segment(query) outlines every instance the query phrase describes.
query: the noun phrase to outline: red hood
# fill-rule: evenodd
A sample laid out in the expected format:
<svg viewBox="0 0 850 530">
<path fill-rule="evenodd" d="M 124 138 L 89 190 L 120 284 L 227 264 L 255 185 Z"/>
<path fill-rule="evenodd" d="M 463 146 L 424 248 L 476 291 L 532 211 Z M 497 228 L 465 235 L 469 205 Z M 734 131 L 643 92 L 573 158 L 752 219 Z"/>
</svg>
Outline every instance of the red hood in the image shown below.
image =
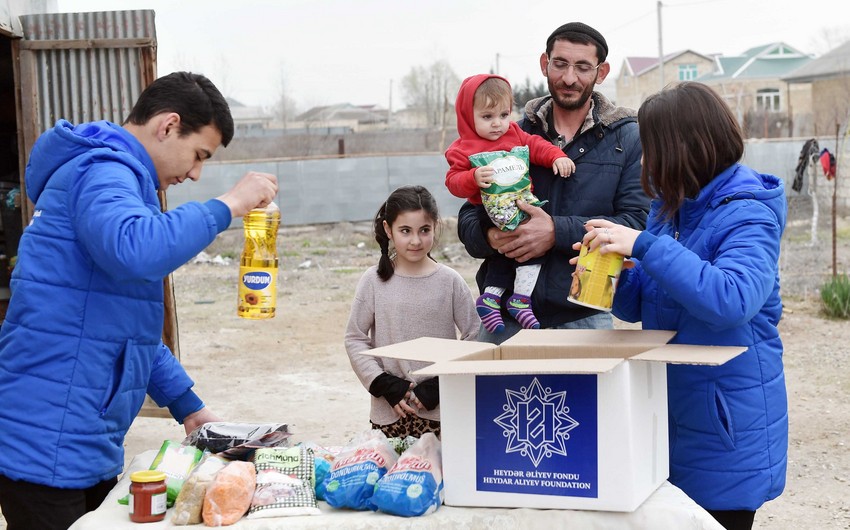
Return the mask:
<svg viewBox="0 0 850 530">
<path fill-rule="evenodd" d="M 459 147 L 463 150 L 463 144 L 471 140 L 477 145 L 483 140 L 476 134 L 474 123 L 474 113 L 473 106 L 475 90 L 486 80 L 490 78 L 496 78 L 504 80 L 510 88 L 510 83 L 501 76 L 489 74 L 479 74 L 467 78 L 463 81 L 458 92 L 455 106 L 457 119 L 457 127 L 459 135 Z M 494 150 L 499 150 L 502 148 L 494 145 Z"/>
</svg>

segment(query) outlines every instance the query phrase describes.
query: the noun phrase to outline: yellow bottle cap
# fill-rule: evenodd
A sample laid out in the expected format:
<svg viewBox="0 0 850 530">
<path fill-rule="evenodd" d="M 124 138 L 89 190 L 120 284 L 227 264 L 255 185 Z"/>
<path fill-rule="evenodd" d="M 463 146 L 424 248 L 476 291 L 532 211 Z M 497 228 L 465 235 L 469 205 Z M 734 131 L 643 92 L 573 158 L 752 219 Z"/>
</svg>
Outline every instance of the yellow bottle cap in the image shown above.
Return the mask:
<svg viewBox="0 0 850 530">
<path fill-rule="evenodd" d="M 131 482 L 146 483 L 163 481 L 167 478 L 164 472 L 153 470 L 144 470 L 140 471 L 133 472 L 130 476 Z"/>
</svg>

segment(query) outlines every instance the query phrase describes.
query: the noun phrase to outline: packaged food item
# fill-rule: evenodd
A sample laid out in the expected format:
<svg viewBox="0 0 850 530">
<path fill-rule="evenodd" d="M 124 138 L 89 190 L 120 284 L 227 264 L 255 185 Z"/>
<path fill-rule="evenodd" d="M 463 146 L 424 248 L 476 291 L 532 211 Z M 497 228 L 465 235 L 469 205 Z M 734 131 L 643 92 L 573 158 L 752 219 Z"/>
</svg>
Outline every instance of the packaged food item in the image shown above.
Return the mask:
<svg viewBox="0 0 850 530">
<path fill-rule="evenodd" d="M 203 503 L 207 488 L 212 482 L 216 473 L 222 469 L 228 462 L 220 457 L 206 453 L 203 460 L 197 465 L 183 485 L 175 501 L 170 522 L 175 525 L 201 524 L 202 520 L 202 513 Z"/>
<path fill-rule="evenodd" d="M 151 469 L 163 472 L 166 476 L 167 498 L 167 504 L 170 508 L 174 503 L 182 487 L 185 480 L 203 456 L 203 452 L 195 447 L 180 444 L 166 439 L 151 465 Z"/>
<path fill-rule="evenodd" d="M 325 500 L 325 486 L 324 479 L 330 471 L 332 464 L 336 457 L 343 449 L 342 447 L 326 447 L 309 441 L 302 444 L 313 453 L 314 460 L 315 478 L 315 492 L 317 500 Z"/>
<path fill-rule="evenodd" d="M 418 441 L 418 437 L 410 436 L 410 435 L 403 438 L 397 437 L 392 437 L 388 438 L 389 443 L 392 445 L 397 454 L 401 455 L 409 448 Z"/>
<path fill-rule="evenodd" d="M 427 515 L 437 510 L 443 501 L 443 478 L 441 468 L 441 443 L 434 433 L 424 433 L 418 441 L 403 453 L 393 467 L 378 481 L 371 502 L 382 512 L 406 517 Z"/>
<path fill-rule="evenodd" d="M 153 461 L 149 469 L 162 472 L 165 476 L 167 506 L 172 507 L 182 487 L 185 480 L 203 456 L 204 452 L 190 445 L 183 445 L 169 440 L 165 440 Z M 118 499 L 119 504 L 129 504 L 129 495 Z"/>
<path fill-rule="evenodd" d="M 159 471 L 146 470 L 134 472 L 130 475 L 129 500 L 128 499 L 130 520 L 137 523 L 157 522 L 163 520 L 167 511 L 166 500 L 166 475 Z"/>
<path fill-rule="evenodd" d="M 200 449 L 229 458 L 245 459 L 246 453 L 252 453 L 258 447 L 268 447 L 288 445 L 288 439 L 290 435 L 287 424 L 275 423 L 212 422 L 208 422 L 194 430 L 184 439 L 183 444 L 192 445 Z M 250 447 L 243 447 L 251 442 L 256 442 Z"/>
<path fill-rule="evenodd" d="M 540 201 L 532 192 L 529 171 L 529 150 L 527 146 L 518 146 L 508 151 L 498 151 L 478 153 L 468 156 L 472 167 L 491 166 L 494 170 L 494 180 L 489 187 L 481 189 L 481 197 L 484 208 L 492 222 L 502 231 L 514 230 L 528 215 L 517 206 L 516 201 L 520 199 L 531 205 L 538 206 L 544 205 L 546 201 Z"/>
<path fill-rule="evenodd" d="M 257 483 L 247 518 L 258 518 L 299 515 L 321 515 L 316 499 L 315 490 L 314 457 L 312 451 L 303 445 L 289 448 L 261 448 L 254 453 L 254 462 L 257 473 Z"/>
<path fill-rule="evenodd" d="M 240 263 L 238 295 L 238 316 L 249 319 L 266 319 L 275 317 L 276 305 L 277 275 L 279 264 L 276 245 L 277 232 L 280 222 L 280 211 L 276 203 L 270 203 L 267 207 L 252 210 L 243 217 L 244 235 L 245 243 Z"/>
<path fill-rule="evenodd" d="M 206 526 L 227 526 L 235 523 L 249 510 L 256 485 L 256 472 L 253 462 L 234 461 L 229 463 L 215 475 L 205 494 L 202 515 L 203 521 Z"/>
<path fill-rule="evenodd" d="M 331 506 L 337 508 L 349 508 L 357 510 L 373 510 L 377 509 L 372 502 L 372 496 L 377 482 L 397 460 L 398 456 L 381 430 L 371 430 L 353 441 L 347 449 L 342 451 L 333 462 L 330 471 L 324 479 L 325 501 Z"/>
</svg>

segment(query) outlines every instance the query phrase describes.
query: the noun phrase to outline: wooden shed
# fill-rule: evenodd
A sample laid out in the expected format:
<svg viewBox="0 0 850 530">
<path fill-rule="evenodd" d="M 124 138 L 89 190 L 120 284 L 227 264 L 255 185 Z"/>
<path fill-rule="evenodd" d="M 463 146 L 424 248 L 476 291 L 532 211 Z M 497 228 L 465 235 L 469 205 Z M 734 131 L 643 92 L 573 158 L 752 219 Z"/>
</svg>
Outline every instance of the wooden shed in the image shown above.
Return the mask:
<svg viewBox="0 0 850 530">
<path fill-rule="evenodd" d="M 55 3 L 51 1 L 0 0 L 0 150 L 0 222 L 0 321 L 4 317 L 10 296 L 9 277 L 16 258 L 18 241 L 32 216 L 32 203 L 26 199 L 25 169 L 29 154 L 37 137 L 61 118 L 74 123 L 102 120 L 122 123 L 143 89 L 156 78 L 156 54 L 157 46 L 154 10 L 144 10 L 83 13 L 48 13 Z M 165 309 L 163 340 L 179 359 L 176 310 L 171 276 L 164 279 Z M 142 411 L 147 415 L 169 415 L 149 402 Z M 164 192 L 159 197 L 164 212 L 167 206 Z"/>
</svg>

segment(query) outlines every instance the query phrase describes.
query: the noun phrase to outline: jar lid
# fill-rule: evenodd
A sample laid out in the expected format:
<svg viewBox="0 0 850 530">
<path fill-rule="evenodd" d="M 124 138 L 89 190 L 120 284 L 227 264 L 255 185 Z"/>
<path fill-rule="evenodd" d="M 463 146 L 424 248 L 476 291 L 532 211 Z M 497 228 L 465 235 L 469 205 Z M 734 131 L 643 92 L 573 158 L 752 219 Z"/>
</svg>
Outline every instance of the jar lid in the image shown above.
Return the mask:
<svg viewBox="0 0 850 530">
<path fill-rule="evenodd" d="M 146 483 L 163 481 L 167 478 L 164 472 L 153 470 L 144 470 L 140 471 L 133 472 L 130 476 L 131 482 Z"/>
</svg>

